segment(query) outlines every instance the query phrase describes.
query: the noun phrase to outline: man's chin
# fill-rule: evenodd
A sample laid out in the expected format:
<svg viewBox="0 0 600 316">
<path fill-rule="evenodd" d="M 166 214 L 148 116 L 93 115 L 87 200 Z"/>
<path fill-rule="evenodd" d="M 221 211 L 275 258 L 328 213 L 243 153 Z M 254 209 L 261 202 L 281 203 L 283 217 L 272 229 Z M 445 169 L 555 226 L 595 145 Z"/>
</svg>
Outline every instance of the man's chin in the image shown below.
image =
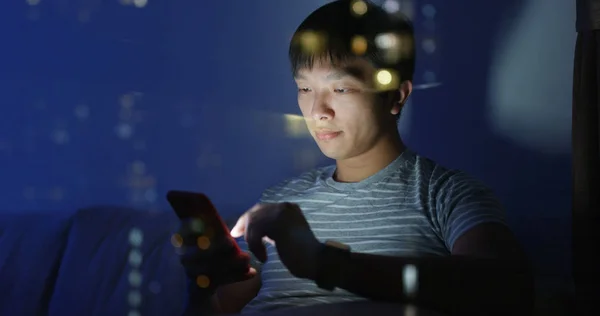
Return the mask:
<svg viewBox="0 0 600 316">
<path fill-rule="evenodd" d="M 338 160 L 342 158 L 344 156 L 337 150 L 333 150 L 329 148 L 324 148 L 321 146 L 319 146 L 320 149 L 323 155 L 331 159 Z"/>
<path fill-rule="evenodd" d="M 322 153 L 322 154 L 331 159 L 339 159 L 343 156 L 343 152 L 344 151 L 339 148 L 339 142 L 338 144 L 330 142 L 326 142 L 320 141 L 315 139 L 317 145 Z"/>
</svg>

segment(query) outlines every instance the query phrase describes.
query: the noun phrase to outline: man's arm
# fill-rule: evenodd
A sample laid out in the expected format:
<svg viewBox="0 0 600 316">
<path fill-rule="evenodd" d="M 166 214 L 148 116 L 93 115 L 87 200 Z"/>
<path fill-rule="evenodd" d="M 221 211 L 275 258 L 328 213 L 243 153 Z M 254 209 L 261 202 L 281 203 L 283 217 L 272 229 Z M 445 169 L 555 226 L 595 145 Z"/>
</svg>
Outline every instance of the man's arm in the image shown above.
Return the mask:
<svg viewBox="0 0 600 316">
<path fill-rule="evenodd" d="M 428 257 L 408 258 L 352 253 L 348 261 L 339 263 L 343 276 L 339 287 L 369 299 L 402 302 L 410 302 L 453 314 L 464 315 L 473 314 L 477 315 L 502 314 L 512 315 L 529 314 L 532 307 L 533 281 L 530 266 L 518 242 L 504 222 L 504 212 L 500 204 L 489 189 L 463 173 L 453 171 L 435 170 L 429 184 L 430 212 L 434 227 L 446 243 L 452 255 L 447 257 Z M 406 293 L 414 276 L 417 281 L 415 293 Z"/>
<path fill-rule="evenodd" d="M 473 228 L 456 240 L 452 256 L 446 257 L 403 258 L 357 253 L 352 253 L 350 259 L 339 263 L 339 267 L 343 272 L 339 287 L 369 299 L 395 302 L 412 303 L 456 315 L 503 315 L 508 311 L 510 315 L 528 314 L 531 310 L 532 298 L 532 279 L 529 267 L 513 236 L 507 228 L 499 224 L 483 224 Z M 417 282 L 414 295 L 407 293 L 406 288 L 413 276 L 406 275 L 406 271 L 416 271 Z M 315 279 L 314 273 L 310 278 Z"/>
</svg>

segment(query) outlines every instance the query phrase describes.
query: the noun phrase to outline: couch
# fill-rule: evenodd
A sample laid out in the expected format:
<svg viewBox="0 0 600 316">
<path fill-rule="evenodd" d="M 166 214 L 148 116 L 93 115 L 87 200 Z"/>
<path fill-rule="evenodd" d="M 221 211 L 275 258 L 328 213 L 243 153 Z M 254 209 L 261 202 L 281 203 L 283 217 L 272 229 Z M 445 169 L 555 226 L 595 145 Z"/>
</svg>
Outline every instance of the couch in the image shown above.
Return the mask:
<svg viewBox="0 0 600 316">
<path fill-rule="evenodd" d="M 181 313 L 185 292 L 184 275 L 171 242 L 171 236 L 178 226 L 178 220 L 171 211 L 157 212 L 145 211 L 116 207 L 93 207 L 71 212 L 28 212 L 24 213 L 0 212 L 0 316 L 62 316 L 127 315 L 132 316 L 177 315 Z M 569 304 L 571 300 L 568 276 L 559 275 L 549 262 L 559 252 L 555 237 L 546 238 L 536 237 L 531 229 L 525 226 L 517 230 L 517 235 L 528 240 L 527 250 L 533 254 L 538 276 L 538 309 L 541 315 L 562 315 L 570 310 Z M 555 221 L 550 225 L 566 225 L 561 221 Z M 537 227 L 544 224 L 538 221 L 533 224 Z"/>
<path fill-rule="evenodd" d="M 170 241 L 170 236 L 177 227 L 177 218 L 170 212 L 150 212 L 111 207 L 95 207 L 71 213 L 0 213 L 0 316 L 54 315 L 58 316 L 87 315 L 178 315 L 181 311 L 185 291 L 184 275 Z M 142 277 L 140 285 L 139 273 L 131 273 L 138 266 Z M 141 257 L 134 255 L 141 253 Z"/>
</svg>

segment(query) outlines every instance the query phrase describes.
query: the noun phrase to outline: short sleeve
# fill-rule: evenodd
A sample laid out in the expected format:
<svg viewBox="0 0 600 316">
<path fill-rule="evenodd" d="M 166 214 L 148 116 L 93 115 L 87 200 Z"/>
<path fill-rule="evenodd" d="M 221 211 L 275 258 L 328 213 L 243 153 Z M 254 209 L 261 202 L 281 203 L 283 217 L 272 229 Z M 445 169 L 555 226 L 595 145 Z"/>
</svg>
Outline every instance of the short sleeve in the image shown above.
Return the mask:
<svg viewBox="0 0 600 316">
<path fill-rule="evenodd" d="M 435 177 L 435 171 L 431 186 L 432 192 L 435 199 L 435 212 L 440 231 L 448 250 L 452 251 L 455 241 L 466 232 L 478 225 L 486 223 L 498 223 L 506 225 L 504 210 L 500 203 L 491 190 L 481 183 L 464 173 L 459 171 L 445 171 L 439 177 Z"/>
</svg>

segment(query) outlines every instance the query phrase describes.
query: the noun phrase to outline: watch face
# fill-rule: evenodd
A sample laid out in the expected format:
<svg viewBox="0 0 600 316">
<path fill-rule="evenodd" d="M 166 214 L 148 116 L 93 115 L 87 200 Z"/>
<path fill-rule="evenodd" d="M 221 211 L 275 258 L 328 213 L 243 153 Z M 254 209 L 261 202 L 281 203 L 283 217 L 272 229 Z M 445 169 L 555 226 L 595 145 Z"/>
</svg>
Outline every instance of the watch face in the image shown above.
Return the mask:
<svg viewBox="0 0 600 316">
<path fill-rule="evenodd" d="M 350 250 L 350 246 L 347 245 L 337 241 L 333 240 L 327 240 L 325 243 L 325 245 L 349 251 Z"/>
</svg>

